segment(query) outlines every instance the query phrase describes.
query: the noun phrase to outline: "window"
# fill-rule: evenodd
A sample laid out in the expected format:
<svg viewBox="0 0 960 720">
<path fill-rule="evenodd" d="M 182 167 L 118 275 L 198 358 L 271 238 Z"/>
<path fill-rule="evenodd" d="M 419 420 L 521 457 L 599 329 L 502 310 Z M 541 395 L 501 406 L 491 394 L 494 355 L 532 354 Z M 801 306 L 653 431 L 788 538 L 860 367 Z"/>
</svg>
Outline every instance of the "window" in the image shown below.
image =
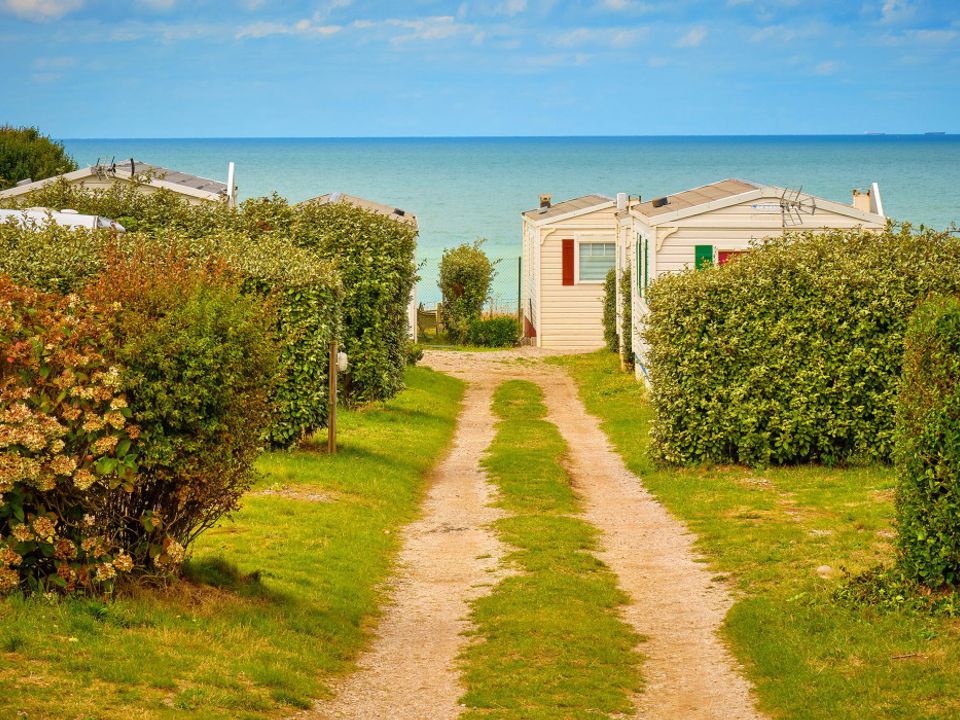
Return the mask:
<svg viewBox="0 0 960 720">
<path fill-rule="evenodd" d="M 582 283 L 600 283 L 604 281 L 609 271 L 615 267 L 616 259 L 616 242 L 580 242 L 578 246 L 579 258 L 579 264 L 578 281 Z"/>
</svg>

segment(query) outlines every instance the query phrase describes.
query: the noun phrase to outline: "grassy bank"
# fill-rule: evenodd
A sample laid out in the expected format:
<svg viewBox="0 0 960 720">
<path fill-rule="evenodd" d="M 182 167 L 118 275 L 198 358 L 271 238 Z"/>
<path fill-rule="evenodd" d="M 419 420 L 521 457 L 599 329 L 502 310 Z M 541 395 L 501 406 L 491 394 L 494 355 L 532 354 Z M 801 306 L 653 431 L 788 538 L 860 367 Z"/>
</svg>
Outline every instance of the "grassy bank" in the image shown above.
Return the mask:
<svg viewBox="0 0 960 720">
<path fill-rule="evenodd" d="M 484 466 L 500 490 L 500 505 L 510 515 L 495 524 L 500 537 L 514 549 L 506 561 L 515 573 L 498 584 L 491 594 L 474 603 L 473 617 L 479 642 L 470 645 L 463 660 L 468 718 L 600 718 L 632 709 L 629 693 L 639 688 L 638 655 L 632 650 L 638 639 L 617 615 L 617 608 L 626 600 L 612 572 L 590 552 L 596 547 L 596 529 L 576 517 L 580 507 L 561 462 L 566 446 L 556 427 L 543 419 L 546 411 L 539 388 L 529 382 L 511 381 L 501 386 L 495 394 L 494 409 L 500 419 L 497 435 L 487 454 Z"/>
<path fill-rule="evenodd" d="M 410 369 L 407 375 L 408 389 L 387 404 L 340 415 L 340 452 L 333 457 L 309 450 L 265 455 L 258 464 L 264 476 L 236 514 L 200 539 L 188 568 L 189 581 L 165 590 L 143 590 L 109 604 L 83 600 L 8 599 L 0 602 L 0 717 L 57 718 L 257 718 L 286 716 L 325 692 L 324 677 L 346 670 L 364 643 L 381 598 L 377 588 L 387 575 L 398 544 L 397 530 L 415 516 L 425 474 L 450 441 L 462 392 L 461 382 L 425 369 Z"/>
<path fill-rule="evenodd" d="M 654 467 L 647 454 L 648 426 L 653 414 L 639 385 L 619 371 L 613 354 L 602 353 L 557 359 L 575 376 L 589 411 L 601 418 L 607 435 L 647 487 L 699 536 L 699 546 L 719 573 L 727 574 L 740 597 L 726 620 L 725 632 L 732 648 L 757 686 L 761 708 L 773 717 L 821 719 L 862 718 L 952 718 L 960 716 L 960 622 L 901 612 L 888 613 L 839 606 L 830 596 L 843 581 L 840 568 L 858 571 L 891 559 L 894 472 L 886 467 L 830 468 L 811 466 L 758 471 L 737 467 L 675 469 Z"/>
</svg>

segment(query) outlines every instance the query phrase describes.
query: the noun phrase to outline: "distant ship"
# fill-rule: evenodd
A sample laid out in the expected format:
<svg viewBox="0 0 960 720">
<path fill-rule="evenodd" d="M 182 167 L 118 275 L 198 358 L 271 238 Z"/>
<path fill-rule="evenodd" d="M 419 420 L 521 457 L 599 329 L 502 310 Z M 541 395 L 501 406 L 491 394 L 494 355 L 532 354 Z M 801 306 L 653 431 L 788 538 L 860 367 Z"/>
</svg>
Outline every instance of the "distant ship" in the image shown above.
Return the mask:
<svg viewBox="0 0 960 720">
<path fill-rule="evenodd" d="M 931 131 L 929 132 L 925 132 L 924 135 L 927 136 L 942 136 L 946 135 L 946 131 Z"/>
<path fill-rule="evenodd" d="M 863 134 L 869 136 L 882 136 L 887 134 L 885 132 L 867 131 Z"/>
</svg>

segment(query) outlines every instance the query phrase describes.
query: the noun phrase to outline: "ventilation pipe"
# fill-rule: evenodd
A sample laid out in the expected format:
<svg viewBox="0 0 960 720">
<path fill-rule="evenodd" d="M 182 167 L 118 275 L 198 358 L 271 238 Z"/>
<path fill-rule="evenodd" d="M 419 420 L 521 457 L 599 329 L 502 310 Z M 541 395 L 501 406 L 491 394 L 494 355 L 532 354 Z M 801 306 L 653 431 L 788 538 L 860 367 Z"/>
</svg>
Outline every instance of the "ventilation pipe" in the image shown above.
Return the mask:
<svg viewBox="0 0 960 720">
<path fill-rule="evenodd" d="M 232 208 L 236 206 L 237 196 L 237 190 L 235 182 L 235 162 L 229 162 L 228 165 L 227 188 L 227 194 L 228 206 Z"/>
</svg>

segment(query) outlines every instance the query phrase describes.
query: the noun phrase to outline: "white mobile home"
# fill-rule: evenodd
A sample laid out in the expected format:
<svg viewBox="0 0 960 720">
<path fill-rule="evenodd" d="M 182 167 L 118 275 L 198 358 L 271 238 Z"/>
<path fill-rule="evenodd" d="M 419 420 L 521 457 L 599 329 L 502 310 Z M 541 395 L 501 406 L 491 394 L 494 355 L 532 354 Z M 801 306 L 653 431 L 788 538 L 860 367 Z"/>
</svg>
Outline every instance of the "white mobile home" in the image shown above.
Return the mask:
<svg viewBox="0 0 960 720">
<path fill-rule="evenodd" d="M 645 376 L 642 330 L 647 310 L 645 295 L 650 284 L 661 275 L 707 264 L 723 264 L 749 249 L 752 241 L 781 235 L 785 232 L 862 227 L 871 230 L 880 230 L 887 226 L 877 183 L 867 192 L 854 191 L 852 204 L 846 204 L 787 189 L 734 179 L 727 180 L 645 202 L 631 202 L 617 213 L 618 238 L 632 275 L 632 338 L 638 376 Z"/>
<path fill-rule="evenodd" d="M 605 276 L 616 263 L 616 202 L 610 198 L 600 195 L 589 195 L 553 204 L 549 195 L 543 195 L 538 208 L 522 213 L 522 233 L 523 247 L 521 297 L 525 341 L 541 347 L 592 350 L 603 347 L 602 311 Z"/>
<path fill-rule="evenodd" d="M 17 198 L 59 181 L 91 189 L 104 190 L 116 184 L 133 184 L 140 192 L 149 194 L 164 189 L 177 194 L 194 204 L 221 201 L 236 202 L 237 188 L 233 181 L 233 162 L 228 167 L 228 181 L 233 187 L 221 182 L 130 159 L 119 163 L 98 164 L 49 178 L 35 181 L 28 179 L 23 180 L 13 187 L 0 191 L 0 199 Z"/>
</svg>

